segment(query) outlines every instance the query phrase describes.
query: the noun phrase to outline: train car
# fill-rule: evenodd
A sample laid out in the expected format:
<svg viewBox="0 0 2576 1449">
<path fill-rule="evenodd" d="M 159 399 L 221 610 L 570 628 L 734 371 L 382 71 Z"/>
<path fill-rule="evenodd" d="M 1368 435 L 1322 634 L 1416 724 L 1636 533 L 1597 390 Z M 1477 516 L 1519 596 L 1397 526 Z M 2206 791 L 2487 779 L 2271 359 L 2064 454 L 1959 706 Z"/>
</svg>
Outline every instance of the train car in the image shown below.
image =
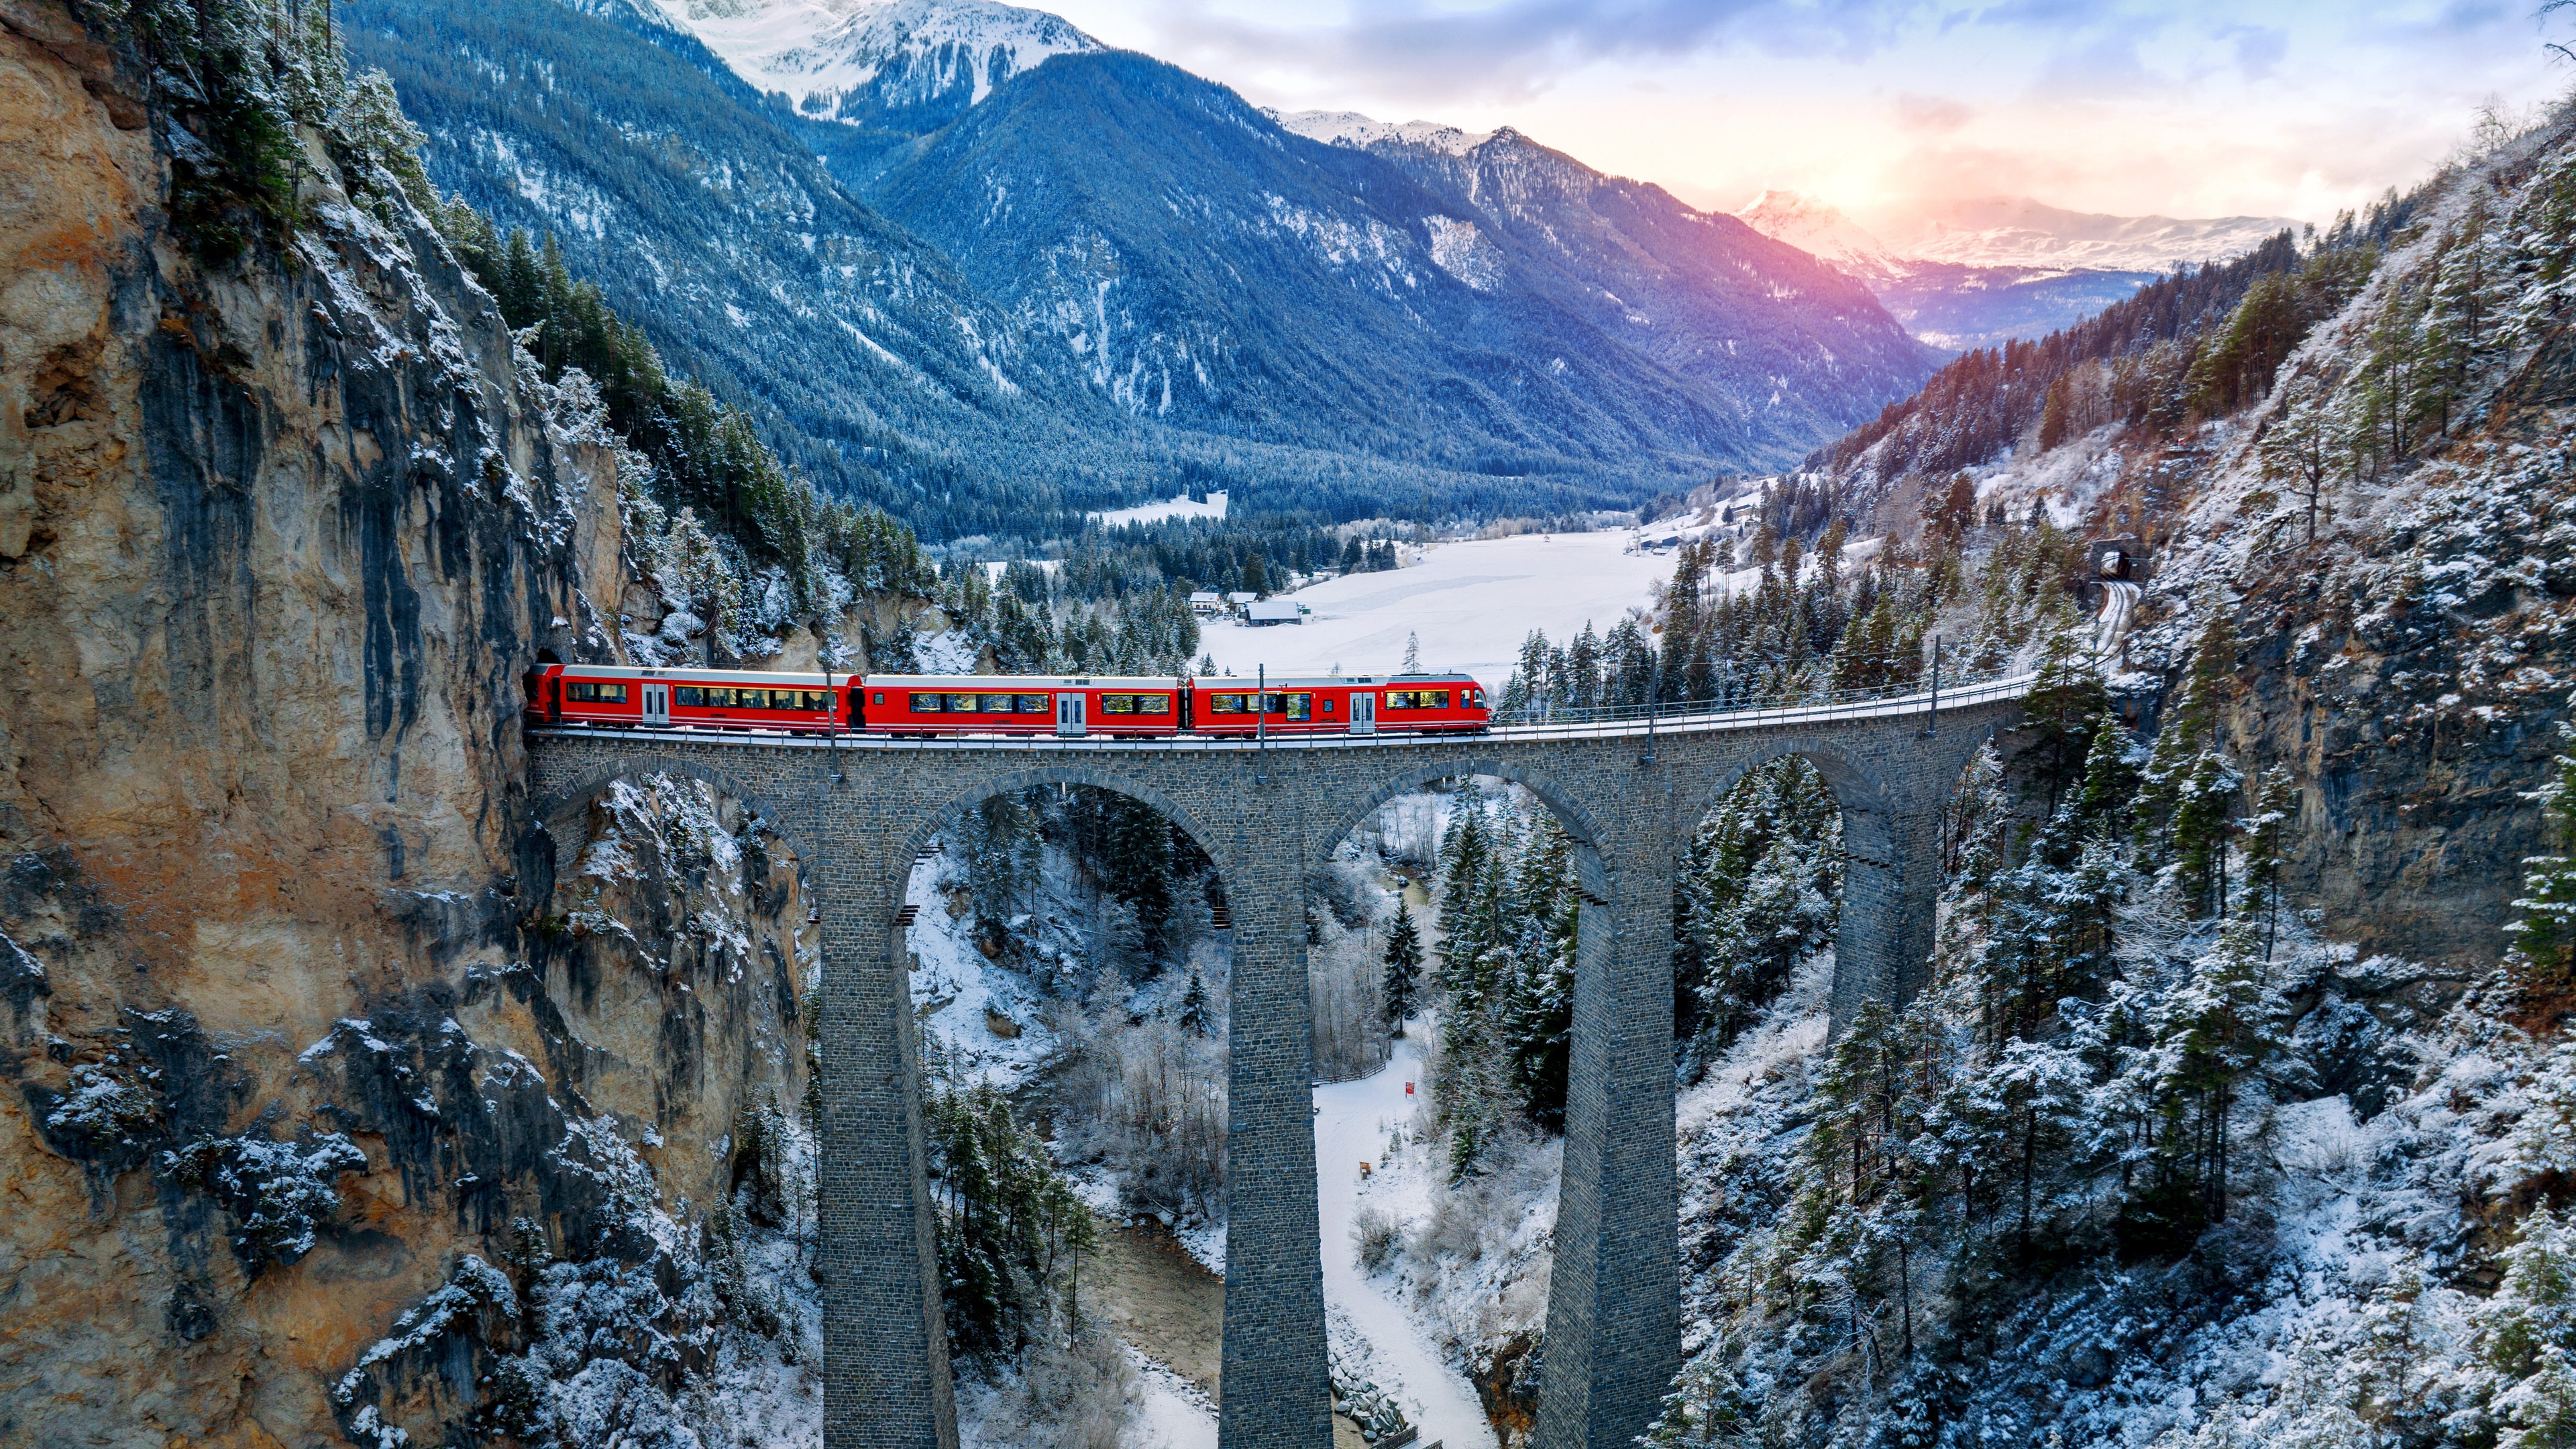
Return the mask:
<svg viewBox="0 0 2576 1449">
<path fill-rule="evenodd" d="M 1292 677 L 1261 683 L 1234 678 L 1009 676 L 846 675 L 547 664 L 524 676 L 530 724 L 827 733 L 852 729 L 894 737 L 981 735 L 1148 737 L 1482 732 L 1490 723 L 1490 702 L 1478 681 L 1465 674 Z"/>
<path fill-rule="evenodd" d="M 1482 686 L 1470 675 L 1413 673 L 1384 676 L 1329 676 L 1280 678 L 1262 683 L 1238 678 L 1196 679 L 1190 683 L 1194 733 L 1211 736 L 1481 732 L 1489 727 L 1490 705 Z"/>
<path fill-rule="evenodd" d="M 867 733 L 919 737 L 977 734 L 1134 737 L 1175 735 L 1189 728 L 1187 681 L 1176 677 L 946 676 L 870 675 L 863 679 L 862 719 Z"/>
<path fill-rule="evenodd" d="M 799 734 L 832 732 L 847 727 L 860 694 L 853 675 L 786 672 L 653 669 L 613 666 L 548 664 L 529 671 L 524 680 L 531 723 L 727 730 L 780 730 Z"/>
</svg>

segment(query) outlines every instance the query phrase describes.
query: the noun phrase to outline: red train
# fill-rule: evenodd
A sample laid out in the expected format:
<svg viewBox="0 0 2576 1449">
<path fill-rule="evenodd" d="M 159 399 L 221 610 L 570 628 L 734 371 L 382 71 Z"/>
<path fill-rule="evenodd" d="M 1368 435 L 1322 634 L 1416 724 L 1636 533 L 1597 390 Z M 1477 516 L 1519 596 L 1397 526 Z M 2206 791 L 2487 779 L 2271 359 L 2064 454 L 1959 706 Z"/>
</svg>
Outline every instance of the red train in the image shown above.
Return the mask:
<svg viewBox="0 0 2576 1449">
<path fill-rule="evenodd" d="M 548 664 L 524 676 L 531 724 L 786 731 L 799 734 L 850 731 L 887 736 L 1028 735 L 1120 737 L 1473 733 L 1488 729 L 1491 705 L 1480 683 L 1463 673 L 1299 677 L 1259 682 L 1237 678 L 1129 677 L 838 675 Z"/>
</svg>

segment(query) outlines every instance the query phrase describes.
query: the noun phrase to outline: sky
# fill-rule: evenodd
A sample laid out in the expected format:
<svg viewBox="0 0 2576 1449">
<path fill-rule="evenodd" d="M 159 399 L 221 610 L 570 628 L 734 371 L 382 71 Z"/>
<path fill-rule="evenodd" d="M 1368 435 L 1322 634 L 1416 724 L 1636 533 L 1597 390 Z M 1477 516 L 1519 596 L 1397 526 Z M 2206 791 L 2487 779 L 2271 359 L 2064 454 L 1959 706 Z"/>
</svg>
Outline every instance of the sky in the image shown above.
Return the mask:
<svg viewBox="0 0 2576 1449">
<path fill-rule="evenodd" d="M 1656 181 L 1696 206 L 1734 210 L 1768 186 L 1816 195 L 1862 218 L 1901 216 L 1912 202 L 2023 194 L 2075 210 L 2191 217 L 2254 215 L 2317 221 L 2421 178 L 2473 135 L 2482 115 L 2520 116 L 2576 86 L 2576 70 L 2546 52 L 2547 40 L 2576 44 L 2576 13 L 2539 20 L 2540 0 L 2297 0 L 2229 4 L 2192 0 L 1419 0 L 1033 0 L 1108 43 L 1150 52 L 1280 109 L 1354 110 L 1389 122 L 1431 118 L 1479 131 L 1507 125 L 1608 172 Z"/>
</svg>

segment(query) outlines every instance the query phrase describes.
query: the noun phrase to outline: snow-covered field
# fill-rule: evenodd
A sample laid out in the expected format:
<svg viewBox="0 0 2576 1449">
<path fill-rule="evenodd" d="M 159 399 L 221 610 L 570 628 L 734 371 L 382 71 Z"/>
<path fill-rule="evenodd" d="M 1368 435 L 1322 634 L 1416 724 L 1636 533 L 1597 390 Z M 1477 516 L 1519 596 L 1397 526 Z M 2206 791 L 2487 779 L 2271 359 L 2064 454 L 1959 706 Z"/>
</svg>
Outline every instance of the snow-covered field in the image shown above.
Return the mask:
<svg viewBox="0 0 2576 1449">
<path fill-rule="evenodd" d="M 1199 518 L 1222 519 L 1226 516 L 1230 495 L 1224 491 L 1211 491 L 1204 502 L 1194 502 L 1185 496 L 1091 515 L 1106 529 L 1167 520 Z"/>
<path fill-rule="evenodd" d="M 1626 553 L 1632 535 L 1625 530 L 1450 543 L 1431 548 L 1410 568 L 1350 575 L 1311 586 L 1292 596 L 1313 611 L 1302 624 L 1253 627 L 1222 621 L 1203 628 L 1201 648 L 1221 670 L 1248 677 L 1263 665 L 1273 674 L 1391 672 L 1402 663 L 1409 634 L 1418 634 L 1423 667 L 1469 671 L 1493 689 L 1507 680 L 1526 634 L 1539 628 L 1561 643 L 1589 624 L 1604 633 L 1631 609 L 1646 606 L 1651 582 L 1671 577 L 1672 556 Z"/>
</svg>

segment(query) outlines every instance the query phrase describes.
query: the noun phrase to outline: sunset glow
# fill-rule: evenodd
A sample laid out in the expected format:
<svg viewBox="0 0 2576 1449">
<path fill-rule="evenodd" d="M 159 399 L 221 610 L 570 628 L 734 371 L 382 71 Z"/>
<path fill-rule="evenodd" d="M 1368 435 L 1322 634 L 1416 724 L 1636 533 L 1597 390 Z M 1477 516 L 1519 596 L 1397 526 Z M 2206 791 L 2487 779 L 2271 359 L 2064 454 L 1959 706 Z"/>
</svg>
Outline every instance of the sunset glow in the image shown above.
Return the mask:
<svg viewBox="0 0 2576 1449">
<path fill-rule="evenodd" d="M 1610 171 L 1657 181 L 1696 205 L 1733 210 L 1766 186 L 1823 196 L 1863 220 L 1909 201 L 2016 193 L 2080 210 L 2181 215 L 2272 214 L 2319 220 L 2422 176 L 2468 134 L 2484 104 L 2522 112 L 2562 92 L 2570 79 L 2526 5 L 2487 3 L 2096 4 L 2047 0 L 1953 8 L 1914 3 L 1565 5 L 1528 0 L 1473 5 L 1239 3 L 1211 8 L 1145 0 L 1079 0 L 1054 8 L 1106 42 L 1139 48 L 1228 83 L 1265 106 L 1357 110 L 1390 121 L 1431 118 L 1478 130 L 1508 125 Z"/>
</svg>

